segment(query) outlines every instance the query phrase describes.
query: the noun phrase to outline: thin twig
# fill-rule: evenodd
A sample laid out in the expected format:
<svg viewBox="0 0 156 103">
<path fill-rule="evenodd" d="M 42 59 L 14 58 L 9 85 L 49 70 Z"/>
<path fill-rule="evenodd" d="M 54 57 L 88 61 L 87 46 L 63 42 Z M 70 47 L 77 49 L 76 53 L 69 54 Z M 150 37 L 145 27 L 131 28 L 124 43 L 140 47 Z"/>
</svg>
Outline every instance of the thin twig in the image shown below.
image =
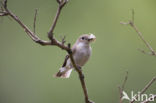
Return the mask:
<svg viewBox="0 0 156 103">
<path fill-rule="evenodd" d="M 66 37 L 67 36 L 63 36 L 62 39 L 62 43 L 63 45 L 66 41 L 65 39 Z"/>
<path fill-rule="evenodd" d="M 152 102 L 150 100 L 152 97 L 155 101 L 156 97 L 156 94 L 154 95 L 151 97 L 150 97 L 146 100 L 140 103 L 147 103 Z"/>
<path fill-rule="evenodd" d="M 81 70 L 77 67 L 73 58 L 72 51 L 70 47 L 70 43 L 69 42 L 68 46 L 64 45 L 64 43 L 60 42 L 55 38 L 54 39 L 53 33 L 56 26 L 56 24 L 57 22 L 62 9 L 65 5 L 67 2 L 67 0 L 57 0 L 58 5 L 59 3 L 58 7 L 57 12 L 52 24 L 48 33 L 48 39 L 49 37 L 50 41 L 41 40 L 35 33 L 35 25 L 34 28 L 34 32 L 31 31 L 22 21 L 7 8 L 7 0 L 4 0 L 3 7 L 6 13 L 8 13 L 8 15 L 20 25 L 31 39 L 35 42 L 39 44 L 44 46 L 45 45 L 53 45 L 58 47 L 62 49 L 67 51 L 69 55 L 73 66 L 77 72 L 78 73 L 81 84 L 84 94 L 85 99 L 85 103 L 95 103 L 89 100 L 86 86 L 84 78 L 84 76 Z M 34 26 L 36 21 L 36 19 L 35 21 L 36 17 L 34 17 Z M 36 12 L 35 16 L 37 14 Z"/>
<path fill-rule="evenodd" d="M 151 81 L 148 83 L 147 83 L 145 87 L 141 90 L 140 95 L 144 93 L 146 91 L 147 91 L 148 88 L 156 81 L 156 77 L 153 77 Z M 129 103 L 134 103 L 135 101 L 135 99 L 134 100 Z M 138 95 L 135 97 L 137 100 L 138 96 Z"/>
<path fill-rule="evenodd" d="M 156 53 L 150 45 L 144 38 L 142 34 L 138 29 L 134 23 L 134 10 L 132 13 L 132 20 L 127 23 L 125 22 L 119 22 L 122 24 L 126 25 L 130 25 L 137 33 L 140 38 L 144 43 L 149 50 L 150 50 L 152 54 L 150 54 L 156 56 Z M 140 94 L 143 94 L 152 84 L 156 79 L 156 77 L 155 77 L 141 90 Z M 134 100 L 129 103 L 133 103 L 136 101 Z M 141 52 L 145 53 L 145 51 L 141 50 Z M 138 94 L 136 97 L 137 100 L 138 96 Z"/>
<path fill-rule="evenodd" d="M 122 103 L 122 99 L 123 93 L 125 86 L 126 83 L 128 78 L 128 71 L 126 71 L 126 74 L 123 82 L 121 87 L 119 86 L 118 85 L 120 96 L 120 103 Z"/>
<path fill-rule="evenodd" d="M 128 76 L 128 71 L 126 71 L 125 79 L 124 80 L 122 86 L 122 90 L 124 90 L 126 82 L 127 82 Z"/>
<path fill-rule="evenodd" d="M 122 99 L 123 93 L 121 92 L 123 92 L 120 86 L 118 86 L 120 96 L 119 99 L 119 103 L 122 103 Z"/>
<path fill-rule="evenodd" d="M 11 18 L 15 20 L 24 30 L 31 39 L 37 43 L 44 46 L 47 45 L 54 45 L 60 47 L 62 49 L 67 50 L 70 48 L 66 47 L 68 46 L 62 45 L 62 43 L 57 40 L 54 38 L 53 37 L 53 42 L 49 41 L 42 40 L 33 32 L 23 23 L 20 19 L 7 8 L 6 9 L 7 6 L 6 5 L 8 4 L 4 3 L 3 5 L 5 10 Z M 7 2 L 6 0 L 4 1 Z"/>
<path fill-rule="evenodd" d="M 134 24 L 134 13 L 135 15 L 134 9 L 132 9 L 132 21 Z"/>
<path fill-rule="evenodd" d="M 146 54 L 152 56 L 154 55 L 150 52 L 147 52 L 141 49 L 136 49 L 139 51 L 143 53 L 144 54 Z"/>
<path fill-rule="evenodd" d="M 2 5 L 4 5 L 4 9 L 7 9 L 7 0 L 4 0 L 4 4 Z"/>
<path fill-rule="evenodd" d="M 57 0 L 57 1 L 59 5 L 57 10 L 56 15 L 54 19 L 51 27 L 48 33 L 48 36 L 51 41 L 52 41 L 53 37 L 53 33 L 56 26 L 56 24 L 62 9 L 65 5 L 67 2 L 67 0 L 58 0 L 60 1 Z"/>
<path fill-rule="evenodd" d="M 131 20 L 128 22 L 120 22 L 120 24 L 129 25 L 135 30 L 140 38 L 144 43 L 149 50 L 150 50 L 152 54 L 150 55 L 156 56 L 156 53 L 151 46 L 144 38 L 142 34 L 138 29 L 134 23 L 134 10 L 132 10 L 132 20 Z M 140 95 L 147 91 L 148 88 L 152 85 L 155 80 L 156 82 L 156 77 L 152 77 L 154 78 L 141 90 Z M 135 101 L 135 99 L 131 101 L 130 102 L 130 103 L 134 103 Z M 143 50 L 139 50 L 143 53 L 147 53 Z M 143 101 L 145 102 L 141 102 L 143 103 L 147 103 L 150 101 Z M 135 98 L 137 99 L 138 97 L 138 96 L 137 94 Z M 156 96 L 154 97 L 155 99 L 156 97 Z"/>
<path fill-rule="evenodd" d="M 156 56 L 156 53 L 151 46 L 144 38 L 142 34 L 138 29 L 134 23 L 134 10 L 132 10 L 132 20 L 131 20 L 128 22 L 120 22 L 120 24 L 129 25 L 135 30 L 140 38 L 146 46 L 151 52 L 153 56 Z"/>
<path fill-rule="evenodd" d="M 36 9 L 35 10 L 34 20 L 33 27 L 34 30 L 33 30 L 35 34 L 36 30 L 36 22 L 37 14 L 38 10 Z"/>
<path fill-rule="evenodd" d="M 130 22 L 131 27 L 133 27 L 133 28 L 138 34 L 138 35 L 142 41 L 143 41 L 146 46 L 151 52 L 152 54 L 156 56 L 156 53 L 151 46 L 144 38 L 142 34 L 138 29 L 134 23 L 132 22 Z"/>
<path fill-rule="evenodd" d="M 156 80 L 156 77 L 153 77 L 151 81 L 141 90 L 140 94 L 143 94 Z"/>
</svg>

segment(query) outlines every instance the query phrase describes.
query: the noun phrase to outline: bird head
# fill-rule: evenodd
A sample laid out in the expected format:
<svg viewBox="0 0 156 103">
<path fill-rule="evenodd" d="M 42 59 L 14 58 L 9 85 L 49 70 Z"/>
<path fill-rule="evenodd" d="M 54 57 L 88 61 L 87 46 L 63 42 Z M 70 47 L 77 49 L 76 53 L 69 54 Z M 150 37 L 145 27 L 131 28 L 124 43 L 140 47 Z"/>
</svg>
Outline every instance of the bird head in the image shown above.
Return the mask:
<svg viewBox="0 0 156 103">
<path fill-rule="evenodd" d="M 84 34 L 80 36 L 78 40 L 78 42 L 79 42 L 83 43 L 88 44 L 96 40 L 96 39 L 95 35 L 91 34 Z"/>
</svg>

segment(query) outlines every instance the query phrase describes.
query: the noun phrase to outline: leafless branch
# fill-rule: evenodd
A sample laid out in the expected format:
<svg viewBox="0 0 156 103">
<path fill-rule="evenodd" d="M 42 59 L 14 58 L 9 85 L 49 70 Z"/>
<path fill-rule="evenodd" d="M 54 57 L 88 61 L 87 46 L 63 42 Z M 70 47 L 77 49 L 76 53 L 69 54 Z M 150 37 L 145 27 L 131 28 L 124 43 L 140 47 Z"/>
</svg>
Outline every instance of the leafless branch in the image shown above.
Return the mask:
<svg viewBox="0 0 156 103">
<path fill-rule="evenodd" d="M 5 10 L 4 12 L 3 4 L 2 0 L 1 2 L 0 0 L 0 16 L 7 16 L 8 14 Z"/>
<path fill-rule="evenodd" d="M 139 51 L 143 53 L 144 54 L 150 55 L 152 56 L 154 55 L 150 52 L 145 52 L 147 51 L 140 49 L 136 49 Z"/>
<path fill-rule="evenodd" d="M 151 81 L 141 90 L 140 95 L 147 91 L 148 88 L 156 81 L 156 77 L 153 77 Z M 134 103 L 136 101 L 134 100 L 129 103 Z M 138 96 L 138 94 L 136 97 L 137 100 Z"/>
<path fill-rule="evenodd" d="M 69 0 L 57 0 L 57 1 L 59 5 L 58 9 L 57 10 L 56 15 L 54 19 L 51 27 L 48 33 L 48 36 L 51 41 L 53 38 L 53 32 L 56 26 L 56 24 L 62 9 L 68 1 Z"/>
<path fill-rule="evenodd" d="M 140 38 L 149 50 L 151 52 L 149 53 L 148 53 L 143 50 L 140 49 L 138 50 L 145 54 L 149 54 L 155 56 L 156 56 L 156 53 L 151 46 L 144 38 L 142 34 L 138 29 L 134 23 L 134 10 L 132 10 L 132 20 L 131 20 L 128 22 L 120 22 L 120 24 L 126 25 L 130 25 L 137 33 Z M 155 80 L 156 82 L 156 77 L 153 77 L 151 81 L 141 90 L 140 95 L 147 91 L 147 90 L 154 82 Z M 120 103 L 122 103 L 121 96 L 122 98 L 122 89 L 120 89 L 120 96 L 121 94 L 120 99 Z M 150 102 L 150 99 L 149 101 L 150 97 L 149 99 L 142 102 L 140 103 L 146 103 Z M 131 101 L 130 102 L 130 103 L 134 103 L 135 101 L 135 99 Z M 138 96 L 137 94 L 135 98 L 137 99 L 138 97 Z M 156 98 L 156 95 L 154 95 L 154 98 Z"/>
<path fill-rule="evenodd" d="M 122 103 L 122 99 L 123 93 L 121 92 L 123 92 L 120 86 L 118 86 L 120 96 L 119 94 L 120 98 L 119 96 L 119 103 Z"/>
<path fill-rule="evenodd" d="M 63 36 L 62 39 L 62 44 L 65 44 L 66 40 L 65 41 L 66 36 Z"/>
<path fill-rule="evenodd" d="M 66 0 L 57 0 L 58 6 L 58 7 L 55 18 L 54 19 L 51 27 L 50 28 L 49 32 L 48 33 L 48 37 L 50 41 L 41 40 L 36 34 L 35 31 L 35 25 L 34 28 L 34 32 L 31 31 L 20 19 L 7 8 L 7 0 L 4 0 L 3 7 L 5 9 L 0 12 L 4 12 L 8 14 L 6 15 L 0 15 L 3 16 L 9 16 L 19 24 L 24 30 L 31 39 L 35 42 L 41 45 L 46 46 L 44 45 L 49 45 L 56 46 L 64 50 L 69 54 L 71 61 L 73 65 L 73 66 L 77 72 L 78 73 L 81 84 L 84 94 L 85 99 L 85 103 L 95 103 L 89 100 L 86 86 L 84 78 L 84 76 L 81 70 L 77 67 L 73 58 L 72 51 L 70 47 L 70 43 L 69 42 L 68 46 L 64 45 L 64 43 L 58 41 L 53 35 L 54 30 L 56 26 L 56 24 L 57 22 L 62 9 L 68 1 Z M 36 14 L 37 14 L 36 12 L 34 19 L 34 26 L 36 22 Z"/>
<path fill-rule="evenodd" d="M 120 99 L 120 103 L 123 103 L 122 98 L 123 97 L 123 93 L 126 81 L 127 81 L 128 76 L 128 72 L 127 72 L 123 83 L 121 87 L 119 85 L 118 89 L 119 87 Z M 146 92 L 148 88 L 150 88 L 151 85 L 156 81 L 156 77 L 153 77 L 151 81 L 147 83 L 143 89 L 141 90 L 140 95 L 141 95 Z M 146 100 L 140 103 L 146 103 L 150 102 L 150 98 Z M 134 103 L 135 101 L 135 99 L 131 101 L 130 102 L 130 103 Z M 138 99 L 139 94 L 138 96 L 137 94 L 135 98 L 137 99 Z M 156 95 L 154 95 L 154 98 L 156 98 Z"/>
<path fill-rule="evenodd" d="M 125 79 L 124 80 L 122 85 L 122 89 L 123 91 L 128 78 L 128 71 L 126 71 Z"/>
<path fill-rule="evenodd" d="M 152 101 L 150 101 L 151 97 L 146 100 L 140 103 L 148 103 Z M 156 99 L 156 93 L 155 96 L 154 94 L 152 98 L 155 99 Z"/>
<path fill-rule="evenodd" d="M 9 14 L 6 12 L 0 12 L 0 16 L 7 16 Z"/>
<path fill-rule="evenodd" d="M 122 99 L 123 93 L 125 86 L 126 83 L 128 78 L 128 72 L 127 70 L 124 81 L 123 82 L 121 87 L 119 86 L 118 85 L 120 96 L 120 103 L 122 103 Z"/>
<path fill-rule="evenodd" d="M 34 30 L 33 30 L 35 34 L 36 28 L 36 22 L 37 14 L 38 10 L 36 9 L 35 10 L 34 20 L 33 27 Z"/>
<path fill-rule="evenodd" d="M 128 22 L 120 22 L 120 24 L 129 25 L 135 30 L 140 38 L 149 50 L 150 50 L 151 54 L 151 55 L 156 56 L 156 53 L 151 46 L 144 38 L 141 32 L 139 31 L 134 22 L 134 9 L 132 12 L 132 20 L 131 20 Z"/>
</svg>

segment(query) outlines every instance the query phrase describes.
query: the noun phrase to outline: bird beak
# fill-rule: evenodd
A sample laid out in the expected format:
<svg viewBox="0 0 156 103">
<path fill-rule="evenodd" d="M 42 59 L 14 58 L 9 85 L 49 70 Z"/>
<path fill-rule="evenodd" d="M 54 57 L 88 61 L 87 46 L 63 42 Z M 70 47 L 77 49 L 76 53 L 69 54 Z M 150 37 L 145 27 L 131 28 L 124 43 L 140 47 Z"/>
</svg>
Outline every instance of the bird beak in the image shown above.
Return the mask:
<svg viewBox="0 0 156 103">
<path fill-rule="evenodd" d="M 96 39 L 95 35 L 91 34 L 90 33 L 88 41 L 89 40 L 91 42 L 95 41 Z"/>
</svg>

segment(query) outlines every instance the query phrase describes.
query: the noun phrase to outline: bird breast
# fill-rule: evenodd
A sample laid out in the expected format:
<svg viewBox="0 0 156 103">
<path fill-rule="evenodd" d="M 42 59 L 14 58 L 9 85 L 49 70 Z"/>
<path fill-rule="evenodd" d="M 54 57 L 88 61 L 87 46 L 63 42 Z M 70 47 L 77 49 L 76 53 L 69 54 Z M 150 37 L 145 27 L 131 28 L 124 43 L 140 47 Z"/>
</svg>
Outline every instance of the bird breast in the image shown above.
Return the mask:
<svg viewBox="0 0 156 103">
<path fill-rule="evenodd" d="M 74 55 L 74 59 L 77 65 L 82 66 L 87 62 L 91 54 L 91 48 L 88 43 L 88 45 L 82 44 L 84 43 L 79 43 L 76 48 L 76 51 Z"/>
</svg>

